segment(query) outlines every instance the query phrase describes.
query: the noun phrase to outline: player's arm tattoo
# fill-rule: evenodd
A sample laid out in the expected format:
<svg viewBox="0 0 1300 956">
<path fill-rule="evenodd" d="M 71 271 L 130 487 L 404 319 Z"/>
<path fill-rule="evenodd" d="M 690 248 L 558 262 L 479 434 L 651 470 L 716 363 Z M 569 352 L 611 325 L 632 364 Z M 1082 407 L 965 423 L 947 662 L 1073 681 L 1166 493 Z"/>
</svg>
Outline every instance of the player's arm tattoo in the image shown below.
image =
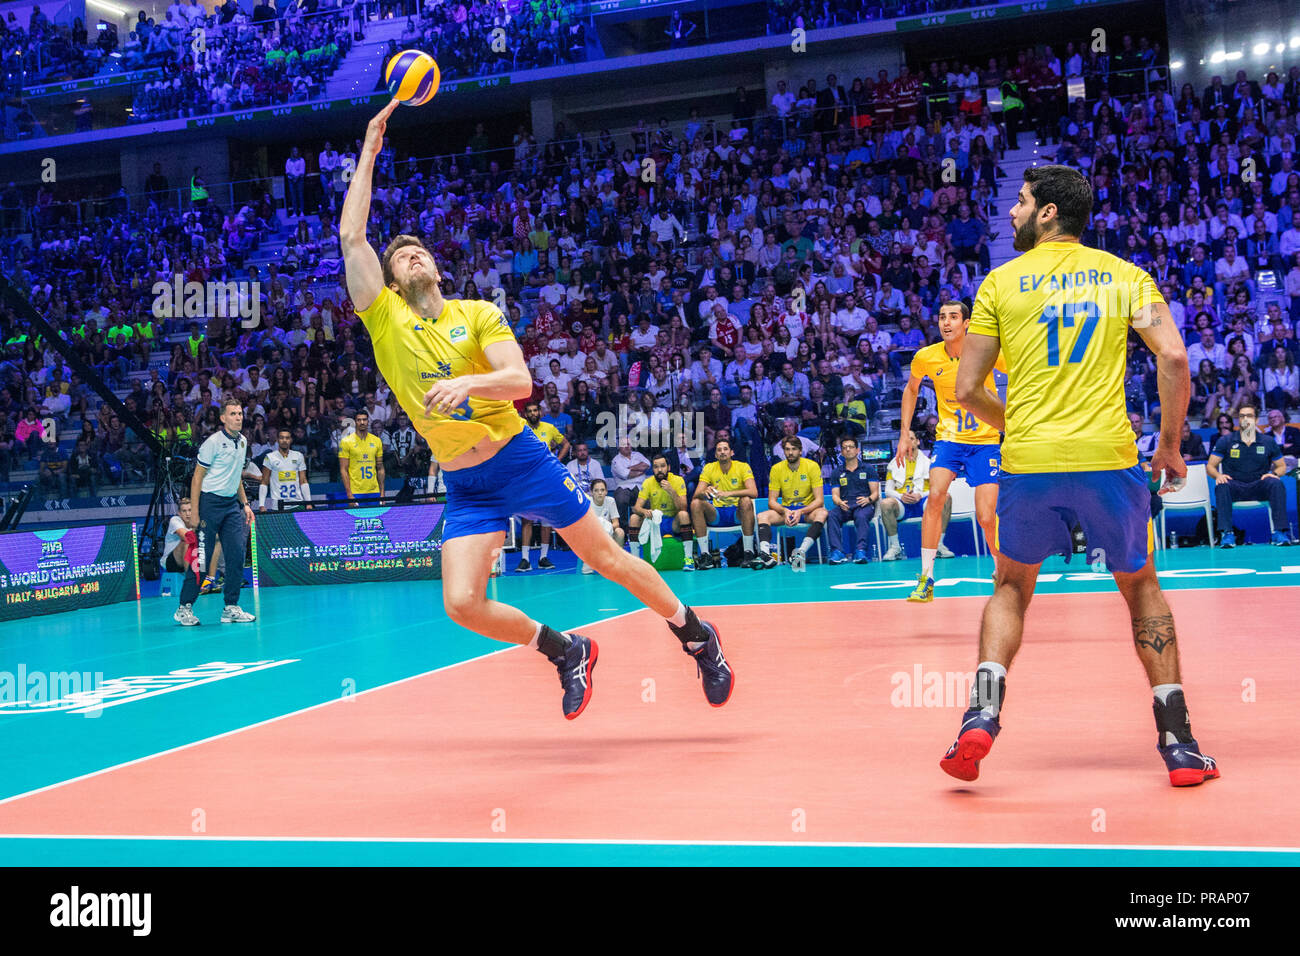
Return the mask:
<svg viewBox="0 0 1300 956">
<path fill-rule="evenodd" d="M 1172 614 L 1131 619 L 1135 642 L 1139 649 L 1148 648 L 1162 655 L 1163 650 L 1175 643 L 1175 631 Z"/>
</svg>

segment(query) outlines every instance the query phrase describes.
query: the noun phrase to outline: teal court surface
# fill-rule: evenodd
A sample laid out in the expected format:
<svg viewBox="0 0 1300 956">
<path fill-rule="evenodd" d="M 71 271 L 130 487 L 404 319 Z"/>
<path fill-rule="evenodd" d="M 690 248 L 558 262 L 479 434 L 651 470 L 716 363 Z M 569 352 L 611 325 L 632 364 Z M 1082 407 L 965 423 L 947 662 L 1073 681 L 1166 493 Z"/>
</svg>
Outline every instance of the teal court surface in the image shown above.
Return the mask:
<svg viewBox="0 0 1300 956">
<path fill-rule="evenodd" d="M 1292 797 L 1300 765 L 1291 730 L 1299 710 L 1300 550 L 1257 545 L 1224 552 L 1200 548 L 1159 552 L 1156 558 L 1177 624 L 1193 730 L 1222 768 L 1223 778 L 1186 790 L 1172 789 L 1156 750 L 1150 694 L 1135 656 L 1127 614 L 1109 576 L 1056 558 L 1044 565 L 1021 652 L 1009 675 L 1003 730 L 977 781 L 961 785 L 938 768 L 965 706 L 992 562 L 968 557 L 937 562 L 935 602 L 907 604 L 918 562 L 809 567 L 807 573 L 726 569 L 664 575 L 684 600 L 717 625 L 737 679 L 732 701 L 716 711 L 704 700 L 694 667 L 659 618 L 602 578 L 563 571 L 493 579 L 494 594 L 553 626 L 587 633 L 601 645 L 592 703 L 576 722 L 562 719 L 555 669 L 537 653 L 481 639 L 445 619 L 437 581 L 245 590 L 241 604 L 259 616 L 253 625 L 219 625 L 220 597 L 199 599 L 200 628 L 173 624 L 174 599 L 154 598 L 0 625 L 0 672 L 14 687 L 49 681 L 41 707 L 7 697 L 0 707 L 0 860 L 6 865 L 512 864 L 1293 865 L 1300 863 L 1300 806 Z"/>
</svg>

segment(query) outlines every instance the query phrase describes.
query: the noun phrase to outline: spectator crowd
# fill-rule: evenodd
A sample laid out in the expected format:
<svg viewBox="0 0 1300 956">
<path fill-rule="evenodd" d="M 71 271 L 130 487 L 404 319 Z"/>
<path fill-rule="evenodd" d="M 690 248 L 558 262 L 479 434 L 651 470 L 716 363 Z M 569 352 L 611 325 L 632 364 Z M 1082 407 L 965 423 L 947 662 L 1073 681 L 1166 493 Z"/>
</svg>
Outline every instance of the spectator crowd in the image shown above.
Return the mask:
<svg viewBox="0 0 1300 956">
<path fill-rule="evenodd" d="M 1191 426 L 1221 428 L 1224 417 L 1253 402 L 1281 441 L 1300 402 L 1295 326 L 1300 304 L 1300 176 L 1293 171 L 1300 70 L 1171 93 L 1143 73 L 1159 65 L 1158 46 L 1124 36 L 1121 52 L 1140 64 L 1136 74 L 1090 65 L 1082 42 L 1015 52 L 978 71 L 964 62 L 938 62 L 876 78 L 781 83 L 769 105 L 738 89 L 730 118 L 643 121 L 623 134 L 557 128 L 543 146 L 527 128 L 515 135 L 512 163 L 489 161 L 481 127 L 462 154 L 432 159 L 401 158 L 388 141 L 378 161 L 367 237 L 380 249 L 397 233 L 419 235 L 439 260 L 446 296 L 495 299 L 515 329 L 534 377 L 541 416 L 563 437 L 565 457 L 582 452 L 612 470 L 616 498 L 640 477 L 616 473 L 621 443 L 600 430 L 605 413 L 668 439 L 674 471 L 693 481 L 722 435 L 763 484 L 780 438 L 797 435 L 808 457 L 834 466 L 838 436 L 889 438 L 912 352 L 939 339 L 934 314 L 942 300 L 971 301 L 1002 223 L 989 220 L 1003 182 L 997 169 L 1013 130 L 982 99 L 989 80 L 1023 90 L 1027 117 L 1056 161 L 1081 169 L 1094 183 L 1096 207 L 1085 241 L 1150 269 L 1187 336 L 1195 386 Z M 212 430 L 223 397 L 242 399 L 255 455 L 271 448 L 277 427 L 289 427 L 313 470 L 337 475 L 337 444 L 363 407 L 391 459 L 388 473 L 416 479 L 428 474 L 428 455 L 375 369 L 368 337 L 345 294 L 336 225 L 338 152 L 304 142 L 289 156 L 297 175 L 321 176 L 320 215 L 287 225 L 267 193 L 235 210 L 205 200 L 183 214 L 156 207 L 79 223 L 21 195 L 20 219 L 36 229 L 32 246 L 7 245 L 3 268 L 92 367 L 128 393 L 124 402 L 168 448 L 191 447 Z M 151 457 L 113 414 L 96 414 L 96 400 L 47 343 L 27 334 L 13 313 L 1 317 L 0 442 L 6 468 L 61 454 L 85 465 L 48 463 L 52 483 L 121 482 L 148 475 Z M 258 326 L 152 317 L 152 284 L 177 273 L 196 281 L 241 279 L 260 284 Z M 1151 357 L 1135 337 L 1125 386 L 1131 411 L 1156 422 L 1159 412 Z M 77 446 L 51 451 L 43 441 L 46 419 L 81 429 Z M 1089 98 L 1067 105 L 1064 82 L 1078 75 L 1089 85 Z M 921 433 L 933 425 L 933 395 L 923 388 L 917 419 Z M 287 240 L 275 261 L 249 265 L 270 239 Z M 666 426 L 686 420 L 702 423 L 700 440 Z M 654 181 L 642 177 L 643 157 L 654 163 Z"/>
</svg>

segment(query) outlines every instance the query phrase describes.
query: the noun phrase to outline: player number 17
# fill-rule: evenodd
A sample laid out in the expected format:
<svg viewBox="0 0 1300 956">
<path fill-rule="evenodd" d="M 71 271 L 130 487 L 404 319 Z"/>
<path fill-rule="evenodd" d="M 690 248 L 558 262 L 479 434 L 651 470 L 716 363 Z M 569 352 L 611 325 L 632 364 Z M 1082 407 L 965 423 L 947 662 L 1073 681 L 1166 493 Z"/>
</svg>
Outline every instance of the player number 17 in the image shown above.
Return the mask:
<svg viewBox="0 0 1300 956">
<path fill-rule="evenodd" d="M 1048 351 L 1048 366 L 1054 367 L 1060 366 L 1060 356 L 1059 327 L 1063 325 L 1068 328 L 1074 328 L 1076 315 L 1081 313 L 1085 316 L 1081 328 L 1067 359 L 1067 364 L 1081 362 L 1100 317 L 1100 311 L 1096 302 L 1087 302 L 1067 303 L 1059 307 L 1053 305 L 1046 308 L 1039 317 L 1038 322 L 1046 326 Z"/>
</svg>

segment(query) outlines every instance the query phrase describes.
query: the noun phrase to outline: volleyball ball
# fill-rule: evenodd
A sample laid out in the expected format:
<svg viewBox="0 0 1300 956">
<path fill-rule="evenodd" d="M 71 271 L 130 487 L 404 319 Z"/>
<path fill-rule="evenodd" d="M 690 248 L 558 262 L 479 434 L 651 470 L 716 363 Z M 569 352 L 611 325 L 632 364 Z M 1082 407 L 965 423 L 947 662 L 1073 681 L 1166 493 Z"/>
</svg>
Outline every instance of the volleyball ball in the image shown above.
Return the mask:
<svg viewBox="0 0 1300 956">
<path fill-rule="evenodd" d="M 440 71 L 434 59 L 427 53 L 417 50 L 404 50 L 389 60 L 385 73 L 385 82 L 390 93 L 405 105 L 418 106 L 429 102 L 437 92 L 440 82 Z"/>
</svg>

